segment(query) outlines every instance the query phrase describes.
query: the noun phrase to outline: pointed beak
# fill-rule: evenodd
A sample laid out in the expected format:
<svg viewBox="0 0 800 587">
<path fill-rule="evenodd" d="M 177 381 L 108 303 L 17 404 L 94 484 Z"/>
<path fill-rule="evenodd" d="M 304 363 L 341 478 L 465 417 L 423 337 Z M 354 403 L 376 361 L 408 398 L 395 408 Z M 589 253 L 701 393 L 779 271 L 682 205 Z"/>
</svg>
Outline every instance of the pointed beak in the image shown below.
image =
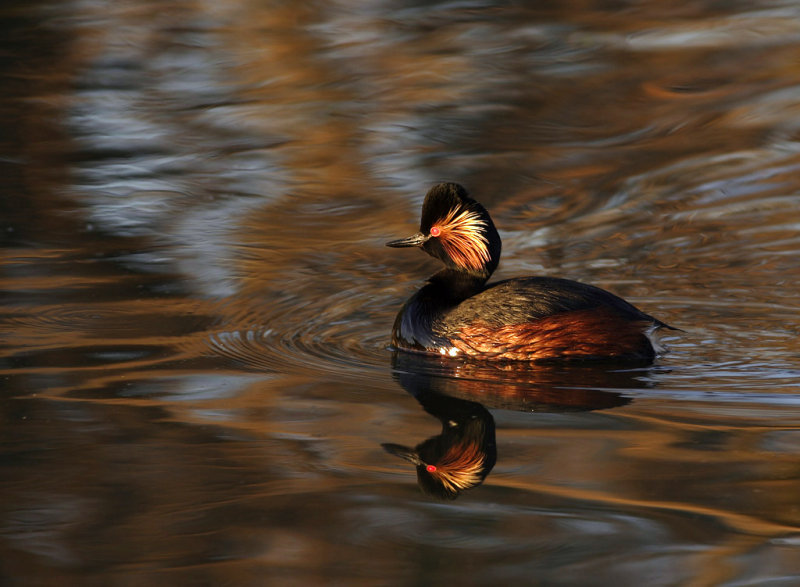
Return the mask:
<svg viewBox="0 0 800 587">
<path fill-rule="evenodd" d="M 397 456 L 406 460 L 417 466 L 423 465 L 423 463 L 417 454 L 411 448 L 396 444 L 389 443 L 385 443 L 381 445 L 387 453 Z"/>
<path fill-rule="evenodd" d="M 406 238 L 392 241 L 386 243 L 386 246 L 395 248 L 416 247 L 423 245 L 430 237 L 420 232 L 418 233 Z"/>
</svg>

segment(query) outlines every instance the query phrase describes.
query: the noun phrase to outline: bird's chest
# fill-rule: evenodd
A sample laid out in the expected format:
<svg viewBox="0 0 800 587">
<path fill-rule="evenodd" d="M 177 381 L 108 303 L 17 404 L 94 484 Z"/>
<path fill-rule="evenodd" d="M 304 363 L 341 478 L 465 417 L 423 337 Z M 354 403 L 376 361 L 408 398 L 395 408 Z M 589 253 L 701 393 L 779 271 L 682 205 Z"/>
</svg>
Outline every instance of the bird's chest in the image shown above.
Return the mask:
<svg viewBox="0 0 800 587">
<path fill-rule="evenodd" d="M 392 341 L 395 346 L 451 356 L 455 356 L 457 352 L 450 343 L 443 330 L 442 321 L 446 313 L 446 309 L 437 304 L 432 303 L 421 296 L 415 296 L 406 303 L 399 313 L 394 324 Z"/>
</svg>

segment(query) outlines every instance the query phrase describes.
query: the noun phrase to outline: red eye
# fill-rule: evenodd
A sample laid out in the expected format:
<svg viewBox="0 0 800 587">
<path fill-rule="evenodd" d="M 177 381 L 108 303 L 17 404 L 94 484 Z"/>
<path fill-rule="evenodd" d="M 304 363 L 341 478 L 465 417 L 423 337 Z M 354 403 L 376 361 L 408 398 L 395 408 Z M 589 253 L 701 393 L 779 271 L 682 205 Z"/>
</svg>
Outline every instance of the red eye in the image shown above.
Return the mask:
<svg viewBox="0 0 800 587">
<path fill-rule="evenodd" d="M 435 471 L 437 470 L 436 466 L 432 465 L 427 465 L 426 468 L 427 471 L 431 473 L 437 472 Z"/>
<path fill-rule="evenodd" d="M 441 229 L 437 226 L 433 226 L 430 230 L 430 235 L 433 237 L 438 237 L 441 233 Z"/>
</svg>

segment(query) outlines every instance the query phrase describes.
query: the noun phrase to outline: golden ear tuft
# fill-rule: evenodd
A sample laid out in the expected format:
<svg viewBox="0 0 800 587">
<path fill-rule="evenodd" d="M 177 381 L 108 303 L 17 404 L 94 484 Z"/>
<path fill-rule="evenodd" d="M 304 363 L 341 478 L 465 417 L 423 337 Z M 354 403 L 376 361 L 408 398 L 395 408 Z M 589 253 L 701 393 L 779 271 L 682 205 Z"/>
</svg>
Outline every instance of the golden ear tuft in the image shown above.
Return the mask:
<svg viewBox="0 0 800 587">
<path fill-rule="evenodd" d="M 488 247 L 488 240 L 483 232 L 487 222 L 481 218 L 479 213 L 468 209 L 463 209 L 456 207 L 449 211 L 447 215 L 431 227 L 430 235 L 439 239 L 445 251 L 455 264 L 467 269 L 482 270 L 490 258 Z"/>
<path fill-rule="evenodd" d="M 464 442 L 451 447 L 434 467 L 432 472 L 429 466 L 428 472 L 438 480 L 448 492 L 455 493 L 476 486 L 482 481 L 481 474 L 485 456 L 481 451 L 479 444 Z"/>
</svg>

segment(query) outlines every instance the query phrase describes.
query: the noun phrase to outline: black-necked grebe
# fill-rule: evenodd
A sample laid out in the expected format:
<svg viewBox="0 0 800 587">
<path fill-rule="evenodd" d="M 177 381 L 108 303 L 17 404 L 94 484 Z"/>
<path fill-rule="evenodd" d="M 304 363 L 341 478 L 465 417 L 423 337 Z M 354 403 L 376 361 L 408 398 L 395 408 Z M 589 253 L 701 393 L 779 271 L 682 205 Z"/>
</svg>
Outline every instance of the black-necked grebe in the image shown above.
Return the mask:
<svg viewBox="0 0 800 587">
<path fill-rule="evenodd" d="M 415 391 L 415 396 L 425 410 L 440 420 L 442 424 L 442 430 L 440 434 L 419 444 L 414 448 L 392 443 L 382 443 L 383 448 L 389 453 L 415 464 L 419 484 L 425 493 L 448 499 L 455 499 L 460 492 L 481 485 L 494 466 L 497 458 L 494 419 L 488 410 L 479 403 L 442 395 L 427 389 Z"/>
<path fill-rule="evenodd" d="M 649 334 L 661 327 L 672 328 L 611 293 L 597 287 L 565 279 L 549 277 L 523 277 L 485 284 L 498 265 L 501 251 L 501 240 L 486 209 L 470 197 L 462 186 L 454 183 L 442 183 L 430 188 L 423 205 L 419 232 L 411 237 L 386 243 L 391 247 L 418 247 L 444 263 L 446 267 L 429 278 L 428 283 L 407 301 L 396 318 L 392 333 L 392 344 L 398 348 L 452 356 L 468 356 L 486 359 L 533 361 L 555 359 L 653 359 L 657 353 Z"/>
</svg>

